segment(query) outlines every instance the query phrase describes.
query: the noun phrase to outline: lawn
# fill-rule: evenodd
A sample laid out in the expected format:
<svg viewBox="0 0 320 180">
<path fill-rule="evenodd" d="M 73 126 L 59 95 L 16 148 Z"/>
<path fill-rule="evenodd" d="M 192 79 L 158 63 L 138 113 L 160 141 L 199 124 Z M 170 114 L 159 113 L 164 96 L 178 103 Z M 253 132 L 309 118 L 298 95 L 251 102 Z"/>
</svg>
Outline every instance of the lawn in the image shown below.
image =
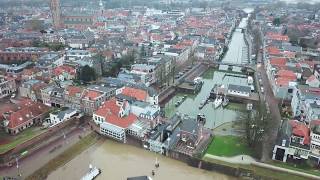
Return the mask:
<svg viewBox="0 0 320 180">
<path fill-rule="evenodd" d="M 241 137 L 231 136 L 215 136 L 212 142 L 209 146 L 206 153 L 219 156 L 231 157 L 233 156 L 245 154 L 243 155 L 252 155 L 252 151 L 250 149 L 246 144 Z"/>
<path fill-rule="evenodd" d="M 23 143 L 37 136 L 43 132 L 45 130 L 39 130 L 41 129 L 34 127 L 32 127 L 25 130 L 19 134 L 15 136 L 13 136 L 9 135 L 2 131 L 0 135 L 2 140 L 3 141 L 6 143 L 1 143 L 0 141 L 0 154 L 4 153 L 14 148 L 18 145 Z"/>
<path fill-rule="evenodd" d="M 298 163 L 295 167 L 294 164 L 288 163 L 289 162 L 285 163 L 277 161 L 273 161 L 269 163 L 269 164 L 280 167 L 293 170 L 302 172 L 314 175 L 320 176 L 320 170 L 315 169 L 304 163 L 299 165 Z"/>
</svg>

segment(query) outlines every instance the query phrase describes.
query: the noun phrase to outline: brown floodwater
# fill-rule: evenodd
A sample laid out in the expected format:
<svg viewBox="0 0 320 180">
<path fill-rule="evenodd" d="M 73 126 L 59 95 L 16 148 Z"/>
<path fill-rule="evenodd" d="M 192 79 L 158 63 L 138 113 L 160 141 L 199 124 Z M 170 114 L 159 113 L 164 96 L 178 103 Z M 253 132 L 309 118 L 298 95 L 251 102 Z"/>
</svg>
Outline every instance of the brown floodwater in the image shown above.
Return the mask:
<svg viewBox="0 0 320 180">
<path fill-rule="evenodd" d="M 151 176 L 151 171 L 155 170 L 154 180 L 220 180 L 235 179 L 235 178 L 217 172 L 204 170 L 191 167 L 182 162 L 168 158 L 164 156 L 139 148 L 124 144 L 118 143 L 107 139 L 98 143 L 76 157 L 65 165 L 59 168 L 48 176 L 48 180 L 65 179 L 80 179 L 88 170 L 90 164 L 101 169 L 102 173 L 95 179 L 100 180 L 126 180 L 127 177 L 140 176 L 146 175 Z M 154 165 L 157 158 L 160 165 L 159 169 L 155 169 Z"/>
</svg>

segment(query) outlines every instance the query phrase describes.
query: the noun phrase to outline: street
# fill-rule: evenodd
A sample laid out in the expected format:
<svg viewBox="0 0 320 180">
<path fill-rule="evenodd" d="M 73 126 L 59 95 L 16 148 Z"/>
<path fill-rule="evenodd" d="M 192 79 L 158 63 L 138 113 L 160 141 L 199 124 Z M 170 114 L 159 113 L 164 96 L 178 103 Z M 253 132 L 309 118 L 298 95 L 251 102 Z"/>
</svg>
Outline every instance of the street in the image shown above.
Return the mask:
<svg viewBox="0 0 320 180">
<path fill-rule="evenodd" d="M 61 134 L 60 138 L 54 141 L 54 142 L 44 146 L 39 149 L 26 157 L 18 161 L 19 165 L 19 170 L 15 164 L 11 167 L 4 168 L 0 169 L 0 176 L 6 176 L 17 177 L 18 173 L 19 175 L 20 173 L 22 178 L 25 178 L 31 174 L 39 168 L 43 166 L 52 159 L 79 141 L 79 136 L 84 136 L 90 133 L 91 131 L 89 126 L 87 125 L 86 125 L 82 127 L 77 127 L 72 130 L 68 133 L 64 134 L 65 133 Z"/>
<path fill-rule="evenodd" d="M 272 89 L 265 70 L 264 65 L 259 63 L 257 66 L 257 72 L 261 74 L 262 84 L 264 88 L 264 90 L 263 97 L 261 97 L 261 101 L 262 103 L 266 102 L 267 111 L 270 112 L 271 116 L 270 122 L 268 124 L 272 126 L 267 130 L 263 140 L 262 155 L 261 161 L 264 162 L 270 160 L 272 150 L 276 140 L 279 126 L 280 126 L 281 118 L 280 112 L 278 106 L 278 101 L 273 94 Z M 262 62 L 263 63 L 262 57 L 262 53 L 260 52 L 257 57 L 258 62 Z M 260 89 L 259 87 L 259 91 L 261 91 Z"/>
</svg>

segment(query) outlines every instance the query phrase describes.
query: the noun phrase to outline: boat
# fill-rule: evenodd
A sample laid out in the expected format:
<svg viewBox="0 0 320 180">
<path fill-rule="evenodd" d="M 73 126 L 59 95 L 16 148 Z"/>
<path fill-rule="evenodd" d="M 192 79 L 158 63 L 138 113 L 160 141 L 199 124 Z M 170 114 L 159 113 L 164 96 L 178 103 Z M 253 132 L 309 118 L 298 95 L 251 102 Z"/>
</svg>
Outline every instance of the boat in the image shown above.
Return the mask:
<svg viewBox="0 0 320 180">
<path fill-rule="evenodd" d="M 217 108 L 222 104 L 223 99 L 219 96 L 217 97 L 216 98 L 214 102 L 214 107 Z"/>
<path fill-rule="evenodd" d="M 200 103 L 199 108 L 200 109 L 201 109 L 205 106 L 206 102 L 206 100 L 204 100 Z"/>
<path fill-rule="evenodd" d="M 95 167 L 93 167 L 90 163 L 89 168 L 89 170 L 86 175 L 81 178 L 81 180 L 92 180 L 96 178 L 100 173 L 101 175 L 101 170 L 99 168 Z"/>
<path fill-rule="evenodd" d="M 228 106 L 229 102 L 229 100 L 230 99 L 226 98 L 226 96 L 224 96 L 222 104 L 222 107 L 226 108 L 224 107 Z"/>
</svg>

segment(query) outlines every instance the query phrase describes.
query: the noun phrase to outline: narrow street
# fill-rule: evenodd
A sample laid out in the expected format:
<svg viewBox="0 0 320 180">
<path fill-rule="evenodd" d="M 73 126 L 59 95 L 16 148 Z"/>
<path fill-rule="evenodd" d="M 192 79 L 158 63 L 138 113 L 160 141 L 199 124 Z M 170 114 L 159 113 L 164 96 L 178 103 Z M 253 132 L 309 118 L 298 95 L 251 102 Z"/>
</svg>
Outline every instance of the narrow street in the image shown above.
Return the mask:
<svg viewBox="0 0 320 180">
<path fill-rule="evenodd" d="M 257 66 L 257 72 L 261 74 L 262 83 L 264 90 L 264 92 L 261 101 L 266 103 L 267 109 L 267 111 L 271 113 L 271 118 L 269 123 L 269 128 L 266 135 L 264 136 L 263 149 L 261 161 L 264 162 L 270 160 L 273 147 L 275 144 L 278 132 L 279 125 L 280 127 L 281 117 L 280 112 L 278 106 L 278 101 L 273 94 L 271 86 L 267 76 L 266 71 L 263 65 L 259 63 Z M 262 62 L 262 53 L 259 53 L 257 57 L 258 62 Z"/>
</svg>

